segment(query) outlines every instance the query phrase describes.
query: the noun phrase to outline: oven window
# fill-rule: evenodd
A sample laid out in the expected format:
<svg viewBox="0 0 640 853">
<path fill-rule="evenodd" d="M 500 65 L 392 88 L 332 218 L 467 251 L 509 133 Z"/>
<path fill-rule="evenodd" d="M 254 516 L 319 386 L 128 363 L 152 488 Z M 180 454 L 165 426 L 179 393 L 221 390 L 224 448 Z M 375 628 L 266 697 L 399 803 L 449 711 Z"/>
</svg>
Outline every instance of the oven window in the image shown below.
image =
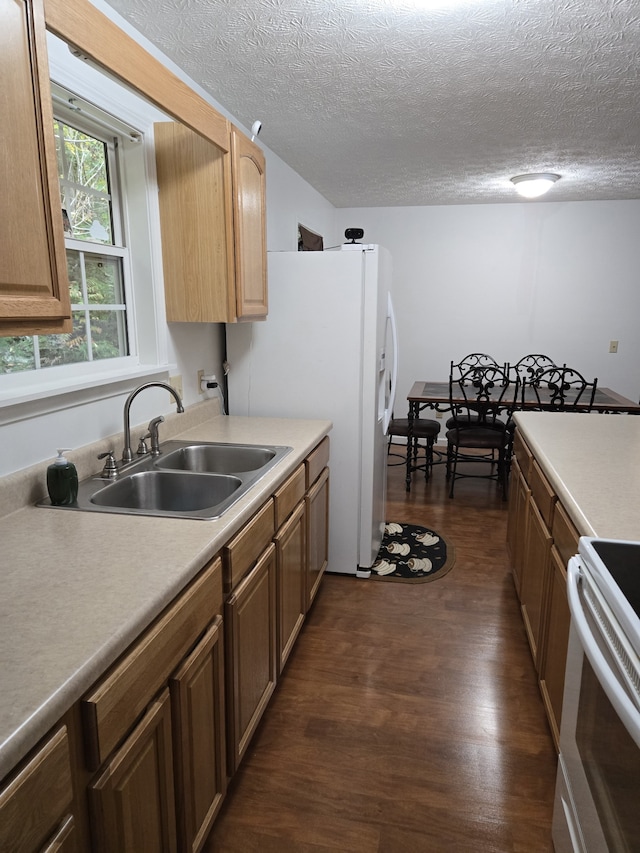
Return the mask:
<svg viewBox="0 0 640 853">
<path fill-rule="evenodd" d="M 590 789 L 598 814 L 601 827 L 610 851 L 637 853 L 640 849 L 640 750 L 626 730 L 597 679 L 588 660 L 584 656 L 576 731 L 576 741 Z"/>
</svg>

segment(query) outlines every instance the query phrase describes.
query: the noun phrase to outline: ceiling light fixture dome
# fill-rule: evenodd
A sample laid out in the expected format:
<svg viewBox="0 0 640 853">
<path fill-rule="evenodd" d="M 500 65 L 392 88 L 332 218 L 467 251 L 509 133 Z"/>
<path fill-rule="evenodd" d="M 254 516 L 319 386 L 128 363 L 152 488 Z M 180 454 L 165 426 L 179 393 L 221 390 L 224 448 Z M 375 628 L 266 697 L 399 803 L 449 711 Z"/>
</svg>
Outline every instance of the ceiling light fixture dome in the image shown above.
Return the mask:
<svg viewBox="0 0 640 853">
<path fill-rule="evenodd" d="M 515 176 L 510 179 L 514 185 L 517 192 L 522 196 L 528 198 L 535 198 L 544 194 L 552 187 L 554 183 L 560 179 L 560 175 L 552 173 L 533 173 Z"/>
</svg>

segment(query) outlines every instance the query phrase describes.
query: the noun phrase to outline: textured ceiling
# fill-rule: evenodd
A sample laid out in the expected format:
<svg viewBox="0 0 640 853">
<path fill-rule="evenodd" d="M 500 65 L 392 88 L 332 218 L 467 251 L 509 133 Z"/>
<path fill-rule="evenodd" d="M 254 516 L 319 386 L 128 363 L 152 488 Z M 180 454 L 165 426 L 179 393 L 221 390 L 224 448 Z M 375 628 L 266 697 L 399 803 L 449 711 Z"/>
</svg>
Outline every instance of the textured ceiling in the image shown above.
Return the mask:
<svg viewBox="0 0 640 853">
<path fill-rule="evenodd" d="M 544 200 L 554 201 L 640 198 L 640 2 L 636 0 L 108 0 L 109 4 L 247 127 L 257 118 L 264 124 L 259 139 L 338 207 L 486 203 L 518 200 L 508 178 L 523 172 L 554 171 L 562 176 Z"/>
</svg>

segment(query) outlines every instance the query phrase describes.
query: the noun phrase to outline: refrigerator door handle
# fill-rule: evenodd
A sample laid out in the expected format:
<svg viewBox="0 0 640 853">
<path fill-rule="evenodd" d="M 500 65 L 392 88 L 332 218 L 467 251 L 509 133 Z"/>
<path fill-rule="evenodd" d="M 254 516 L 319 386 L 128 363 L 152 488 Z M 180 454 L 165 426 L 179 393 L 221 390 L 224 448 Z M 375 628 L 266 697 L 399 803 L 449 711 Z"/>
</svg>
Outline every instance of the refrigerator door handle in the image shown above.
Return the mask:
<svg viewBox="0 0 640 853">
<path fill-rule="evenodd" d="M 385 436 L 390 423 L 395 401 L 398 367 L 398 347 L 397 330 L 391 293 L 389 291 L 387 303 L 387 315 L 391 331 L 391 339 L 393 355 L 393 359 L 390 390 L 387 408 L 385 409 L 383 426 Z"/>
</svg>

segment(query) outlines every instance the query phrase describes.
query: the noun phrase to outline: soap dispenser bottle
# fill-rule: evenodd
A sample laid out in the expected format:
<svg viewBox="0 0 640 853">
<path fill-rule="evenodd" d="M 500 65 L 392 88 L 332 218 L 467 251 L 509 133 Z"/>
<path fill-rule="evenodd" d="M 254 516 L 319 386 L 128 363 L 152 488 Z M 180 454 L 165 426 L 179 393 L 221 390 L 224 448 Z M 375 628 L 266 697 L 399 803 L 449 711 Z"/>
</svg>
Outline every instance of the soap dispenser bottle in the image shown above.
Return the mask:
<svg viewBox="0 0 640 853">
<path fill-rule="evenodd" d="M 58 456 L 55 460 L 47 469 L 47 486 L 52 505 L 57 506 L 71 505 L 76 501 L 78 489 L 78 478 L 75 465 L 67 460 L 63 454 L 70 448 L 64 448 L 57 451 Z"/>
</svg>

